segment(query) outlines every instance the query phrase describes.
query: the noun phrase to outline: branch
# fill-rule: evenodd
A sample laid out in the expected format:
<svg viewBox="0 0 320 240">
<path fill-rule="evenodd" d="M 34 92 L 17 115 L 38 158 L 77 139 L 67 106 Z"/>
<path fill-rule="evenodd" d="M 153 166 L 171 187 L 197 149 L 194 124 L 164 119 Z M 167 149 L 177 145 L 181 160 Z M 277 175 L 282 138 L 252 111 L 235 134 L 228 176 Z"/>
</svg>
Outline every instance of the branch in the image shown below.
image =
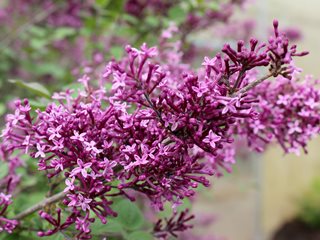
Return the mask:
<svg viewBox="0 0 320 240">
<path fill-rule="evenodd" d="M 271 77 L 274 76 L 274 73 L 271 73 L 249 84 L 238 91 L 232 94 L 231 97 L 234 97 L 240 94 L 246 93 L 247 92 L 261 83 Z"/>
<path fill-rule="evenodd" d="M 238 87 L 240 84 L 241 86 L 241 83 L 243 79 L 243 77 L 246 71 L 242 69 L 239 74 L 237 79 L 234 85 L 231 90 L 231 93 L 234 93 Z"/>
<path fill-rule="evenodd" d="M 33 213 L 37 211 L 42 209 L 43 208 L 47 205 L 54 203 L 62 199 L 66 196 L 66 194 L 65 192 L 61 192 L 57 194 L 56 194 L 49 198 L 44 199 L 43 201 L 38 203 L 31 207 L 20 213 L 14 217 L 13 218 L 13 219 L 20 220 Z"/>
<path fill-rule="evenodd" d="M 156 108 L 153 104 L 148 94 L 144 93 L 144 96 L 148 103 L 150 108 L 155 112 L 160 121 L 160 122 L 164 124 L 164 122 L 162 118 L 161 114 Z"/>
</svg>

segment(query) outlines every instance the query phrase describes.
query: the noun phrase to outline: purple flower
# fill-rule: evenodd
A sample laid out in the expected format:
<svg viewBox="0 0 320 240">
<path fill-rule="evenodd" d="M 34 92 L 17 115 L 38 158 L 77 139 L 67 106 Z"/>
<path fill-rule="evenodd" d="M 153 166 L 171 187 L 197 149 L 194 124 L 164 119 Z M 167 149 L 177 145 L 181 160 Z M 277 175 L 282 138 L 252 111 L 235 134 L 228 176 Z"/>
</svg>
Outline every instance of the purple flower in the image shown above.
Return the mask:
<svg viewBox="0 0 320 240">
<path fill-rule="evenodd" d="M 46 147 L 45 145 L 40 145 L 40 143 L 38 143 L 37 142 L 36 147 L 38 151 L 35 153 L 35 158 L 39 158 L 38 157 L 44 158 L 46 156 L 44 152 Z"/>
<path fill-rule="evenodd" d="M 61 209 L 57 209 L 57 217 L 40 210 L 40 216 L 54 227 L 45 232 L 39 232 L 38 236 L 48 236 L 72 226 L 78 230 L 76 238 L 90 239 L 90 224 L 98 218 L 105 224 L 109 216 L 116 216 L 111 202 L 115 196 L 133 199 L 130 193 L 134 190 L 145 195 L 156 209 L 163 210 L 165 202 L 170 202 L 175 206 L 196 194 L 195 190 L 199 185 L 210 186 L 209 175 L 222 176 L 224 170 L 230 172 L 235 161 L 236 145 L 233 140 L 238 136 L 247 141 L 248 146 L 262 152 L 271 140 L 276 140 L 288 152 L 298 152 L 299 148 L 305 148 L 307 141 L 319 132 L 319 110 L 320 92 L 310 83 L 302 83 L 294 79 L 287 81 L 297 69 L 291 64 L 292 57 L 304 55 L 296 53 L 295 46 L 289 46 L 288 41 L 278 30 L 275 23 L 275 36 L 267 43 L 260 43 L 254 38 L 247 44 L 240 40 L 235 49 L 226 43 L 221 52 L 211 58 L 205 57 L 202 70 L 196 70 L 184 62 L 178 44 L 169 44 L 168 39 L 161 39 L 160 49 L 143 44 L 140 48 L 125 47 L 127 55 L 117 61 L 110 61 L 103 73 L 98 75 L 98 84 L 93 83 L 93 65 L 84 70 L 88 75 L 81 78 L 82 90 L 78 91 L 67 90 L 54 95 L 53 100 L 45 109 L 31 112 L 27 101 L 19 101 L 15 103 L 16 110 L 14 115 L 9 115 L 0 148 L 0 153 L 9 167 L 8 175 L 1 180 L 5 195 L 11 195 L 20 178 L 15 171 L 18 166 L 24 166 L 22 155 L 27 152 L 31 158 L 37 158 L 39 170 L 45 171 L 47 177 L 55 180 L 66 179 L 62 187 L 68 195 L 59 202 L 64 205 L 65 222 L 61 221 Z M 178 218 L 173 217 L 165 226 L 158 224 L 154 232 L 163 237 L 188 229 L 190 217 L 183 213 Z M 267 76 L 278 76 L 277 81 L 267 82 L 257 78 L 256 67 L 267 67 L 270 71 Z M 16 222 L 0 216 L 0 227 L 9 232 L 16 226 Z M 187 23 L 198 27 L 198 16 L 188 16 Z M 208 11 L 208 19 L 225 19 L 225 14 L 218 16 Z M 10 201 L 0 196 L 1 209 L 6 209 Z M 113 88 L 107 91 L 106 84 L 113 83 Z"/>
<path fill-rule="evenodd" d="M 103 161 L 99 163 L 99 166 L 103 169 L 103 173 L 102 174 L 105 178 L 105 179 L 110 181 L 112 179 L 114 172 L 113 173 L 113 168 L 117 166 L 117 162 L 115 161 L 111 161 L 106 158 L 105 157 Z"/>
<path fill-rule="evenodd" d="M 199 98 L 203 96 L 204 93 L 208 92 L 208 88 L 204 82 L 200 82 L 199 85 L 199 87 L 197 87 L 193 86 L 192 89 L 197 93 L 197 97 L 199 97 Z"/>
<path fill-rule="evenodd" d="M 29 150 L 29 147 L 33 145 L 30 144 L 30 140 L 31 136 L 27 135 L 24 140 L 22 144 L 23 146 L 27 146 L 25 148 L 25 153 L 27 154 Z"/>
<path fill-rule="evenodd" d="M 11 202 L 11 197 L 12 197 L 9 193 L 8 195 L 1 192 L 0 195 L 0 206 L 6 204 L 4 205 L 8 205 L 11 204 L 12 200 Z"/>
<path fill-rule="evenodd" d="M 76 220 L 76 229 L 81 231 L 82 232 L 89 233 L 90 231 L 90 222 L 85 218 L 79 218 L 79 216 Z"/>
<path fill-rule="evenodd" d="M 102 152 L 103 151 L 96 148 L 96 143 L 95 141 L 92 141 L 88 142 L 84 142 L 86 146 L 86 151 L 90 152 L 92 151 L 96 154 L 98 154 Z"/>
<path fill-rule="evenodd" d="M 73 194 L 68 194 L 67 197 L 71 200 L 68 204 L 69 207 L 73 207 L 77 205 L 78 201 L 77 195 Z"/>
<path fill-rule="evenodd" d="M 48 131 L 49 135 L 50 133 L 49 140 L 53 140 L 55 138 L 61 138 L 61 137 L 60 133 L 59 133 L 62 127 L 62 125 L 60 125 L 56 128 L 49 128 Z"/>
<path fill-rule="evenodd" d="M 153 47 L 149 48 L 146 43 L 143 43 L 141 47 L 142 56 L 143 54 L 144 56 L 150 58 L 148 57 L 153 57 L 158 55 L 158 49 L 155 47 Z"/>
<path fill-rule="evenodd" d="M 75 186 L 74 185 L 75 178 L 73 177 L 72 176 L 71 180 L 67 179 L 65 181 L 66 186 L 67 186 L 64 190 L 64 192 L 67 192 L 71 190 L 74 190 Z"/>
<path fill-rule="evenodd" d="M 233 99 L 227 102 L 224 102 L 225 107 L 222 110 L 222 114 L 225 114 L 229 112 L 236 113 L 237 111 L 235 105 L 235 103 L 238 101 L 235 99 Z"/>
<path fill-rule="evenodd" d="M 149 161 L 147 160 L 148 156 L 149 155 L 144 155 L 141 157 L 137 155 L 134 155 L 134 157 L 135 161 L 131 162 L 127 165 L 126 164 L 125 169 L 131 169 L 137 166 L 144 165 L 148 163 Z"/>
<path fill-rule="evenodd" d="M 314 109 L 319 106 L 319 102 L 315 102 L 314 98 L 310 98 L 304 103 L 312 109 Z"/>
<path fill-rule="evenodd" d="M 221 136 L 216 135 L 212 130 L 210 130 L 208 136 L 207 134 L 206 138 L 203 139 L 203 142 L 206 143 L 210 144 L 210 145 L 213 149 L 216 148 L 216 143 L 220 141 L 221 140 Z"/>
<path fill-rule="evenodd" d="M 81 142 L 85 142 L 85 138 L 83 138 L 87 135 L 86 134 L 85 132 L 80 134 L 79 133 L 78 131 L 74 131 L 74 135 L 70 137 L 70 139 L 75 140 L 79 140 Z"/>
<path fill-rule="evenodd" d="M 288 103 L 289 96 L 287 95 L 279 95 L 278 98 L 277 104 L 280 104 L 287 105 Z"/>
<path fill-rule="evenodd" d="M 131 146 L 125 146 L 123 150 L 121 150 L 125 153 L 132 154 L 136 152 L 136 144 L 135 143 Z"/>
<path fill-rule="evenodd" d="M 88 204 L 92 202 L 92 199 L 86 198 L 84 197 L 80 194 L 78 194 L 77 199 L 77 206 L 80 206 L 83 211 L 90 210 L 90 205 Z"/>
<path fill-rule="evenodd" d="M 304 81 L 293 78 L 290 81 L 282 77 L 278 77 L 276 82 L 269 83 L 267 82 L 261 84 L 251 91 L 251 95 L 259 97 L 260 101 L 254 108 L 259 112 L 259 124 L 254 119 L 244 119 L 238 122 L 240 124 L 237 128 L 237 132 L 248 140 L 249 146 L 259 151 L 263 151 L 269 143 L 275 140 L 281 145 L 285 152 L 292 152 L 298 154 L 300 153 L 300 148 L 303 148 L 305 152 L 307 141 L 319 133 L 319 124 L 320 120 L 319 116 L 319 108 L 316 103 L 320 102 L 320 91 L 316 88 L 317 82 L 309 78 Z"/>
<path fill-rule="evenodd" d="M 148 163 L 149 161 L 147 159 L 148 157 L 149 156 L 145 154 L 141 157 L 137 155 L 134 155 L 134 159 L 136 160 L 135 164 L 136 162 L 136 165 L 143 165 Z"/>
<path fill-rule="evenodd" d="M 289 131 L 288 129 L 288 134 L 299 133 L 303 132 L 302 131 L 302 130 L 299 125 L 299 123 L 300 122 L 296 121 L 292 123 L 290 123 L 292 122 L 288 123 Z"/>
<path fill-rule="evenodd" d="M 254 134 L 258 134 L 260 131 L 265 129 L 265 127 L 259 120 L 255 120 L 251 125 L 251 126 L 253 130 Z"/>
<path fill-rule="evenodd" d="M 81 173 L 81 174 L 85 179 L 88 175 L 88 172 L 87 172 L 90 167 L 92 166 L 92 162 L 83 164 L 83 161 L 80 159 L 78 159 L 77 162 L 78 167 L 74 168 L 71 172 L 71 177 L 75 176 L 79 173 Z"/>
<path fill-rule="evenodd" d="M 64 139 L 62 138 L 61 137 L 58 141 L 54 140 L 53 141 L 53 145 L 51 149 L 54 150 L 60 150 L 64 149 L 65 145 L 64 144 Z"/>
<path fill-rule="evenodd" d="M 216 63 L 216 60 L 218 59 L 214 58 L 210 59 L 210 58 L 206 56 L 205 58 L 204 56 L 204 63 L 203 61 L 202 66 L 209 67 L 214 67 Z"/>
<path fill-rule="evenodd" d="M 24 119 L 25 119 L 25 115 L 21 115 L 20 110 L 18 109 L 16 109 L 15 112 L 14 116 L 13 114 L 9 114 L 7 117 L 8 122 L 9 122 L 13 125 L 11 126 L 16 126 L 18 123 L 20 121 Z"/>
<path fill-rule="evenodd" d="M 124 73 L 120 75 L 116 74 L 114 74 L 113 82 L 112 87 L 111 89 L 114 90 L 116 90 L 121 87 L 125 87 L 126 86 L 125 81 L 127 76 L 126 73 Z"/>
</svg>

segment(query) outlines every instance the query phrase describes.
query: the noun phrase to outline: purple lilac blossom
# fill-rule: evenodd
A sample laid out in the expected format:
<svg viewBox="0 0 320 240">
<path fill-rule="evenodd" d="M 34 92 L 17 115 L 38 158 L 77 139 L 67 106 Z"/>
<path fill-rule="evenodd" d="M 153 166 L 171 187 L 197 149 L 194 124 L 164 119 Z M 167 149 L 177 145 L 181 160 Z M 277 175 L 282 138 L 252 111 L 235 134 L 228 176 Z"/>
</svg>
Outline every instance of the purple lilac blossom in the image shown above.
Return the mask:
<svg viewBox="0 0 320 240">
<path fill-rule="evenodd" d="M 180 63 L 181 55 L 176 43 L 170 46 L 169 42 L 162 42 L 159 48 L 142 45 L 140 49 L 129 46 L 125 48 L 127 55 L 119 61 L 111 60 L 105 67 L 96 86 L 87 74 L 78 80 L 84 88 L 75 93 L 71 90 L 54 94 L 52 101 L 44 111 L 38 110 L 33 113 L 28 100 L 16 101 L 16 109 L 14 113 L 7 116 L 7 124 L 2 133 L 3 140 L 1 147 L 2 158 L 9 166 L 8 176 L 1 180 L 1 192 L 6 196 L 10 195 L 19 182 L 15 169 L 24 163 L 19 157 L 26 153 L 38 163 L 38 170 L 50 178 L 63 177 L 65 197 L 61 202 L 69 211 L 62 211 L 58 209 L 54 215 L 40 211 L 40 217 L 49 222 L 54 228 L 44 232 L 38 232 L 39 236 L 49 236 L 74 224 L 78 233 L 76 237 L 80 239 L 91 238 L 90 224 L 94 221 L 93 214 L 105 225 L 108 216 L 118 216 L 112 209 L 112 197 L 122 196 L 134 201 L 134 197 L 129 194 L 133 189 L 149 198 L 154 208 L 162 211 L 164 203 L 169 202 L 176 206 L 181 204 L 182 199 L 192 197 L 199 184 L 210 186 L 209 175 L 221 176 L 224 169 L 229 171 L 235 162 L 234 137 L 239 134 L 252 140 L 252 133 L 265 129 L 272 128 L 274 123 L 258 115 L 261 107 L 270 107 L 260 99 L 259 87 L 254 88 L 247 92 L 240 92 L 252 83 L 252 71 L 258 67 L 269 67 L 273 76 L 292 77 L 291 61 L 293 57 L 305 55 L 296 53 L 296 46 L 289 47 L 288 39 L 278 32 L 278 25 L 275 21 L 275 36 L 270 38 L 270 42 L 260 44 L 254 39 L 250 40 L 250 48 L 246 48 L 243 41 L 238 42 L 237 49 L 233 49 L 230 45 L 225 45 L 221 53 L 212 58 L 206 57 L 198 74 L 190 66 Z M 290 122 L 279 121 L 289 130 L 282 133 L 296 144 L 308 140 L 309 136 L 299 139 L 304 129 L 308 129 L 313 135 L 319 122 L 315 115 L 319 116 L 317 103 L 319 99 L 312 85 L 307 84 L 295 86 L 295 90 L 302 93 L 290 92 L 292 82 L 284 79 L 282 85 L 267 85 L 262 88 L 264 94 L 274 93 L 264 99 L 271 104 L 278 104 L 278 111 L 287 111 L 287 106 L 281 103 L 290 99 L 285 97 L 278 99 L 278 92 L 288 88 L 288 94 L 295 98 L 291 104 L 298 109 L 298 115 L 291 111 Z M 0 222 L 4 230 L 10 232 L 17 225 L 16 221 L 5 218 L 6 209 L 11 202 L 3 203 Z M 183 215 L 181 229 L 189 228 L 184 222 L 190 220 Z M 236 128 L 241 124 L 245 125 L 249 130 L 241 132 Z M 279 112 L 272 112 L 267 116 L 273 116 L 277 124 Z M 306 102 L 295 100 L 302 95 L 308 97 Z M 113 83 L 113 87 L 107 91 L 106 83 Z M 254 128 L 248 123 L 255 123 Z M 61 214 L 67 215 L 62 219 Z M 116 193 L 110 191 L 115 188 Z M 260 127 L 260 121 L 264 126 Z"/>
<path fill-rule="evenodd" d="M 320 92 L 317 86 L 320 82 L 309 76 L 303 81 L 296 75 L 293 79 L 289 80 L 281 76 L 272 82 L 264 82 L 248 93 L 260 99 L 259 101 L 253 108 L 260 114 L 257 120 L 242 119 L 236 127 L 237 134 L 242 135 L 248 142 L 250 147 L 260 152 L 264 150 L 270 142 L 277 141 L 286 153 L 294 153 L 299 154 L 301 148 L 306 152 L 307 142 L 313 137 L 319 134 L 320 130 Z"/>
</svg>

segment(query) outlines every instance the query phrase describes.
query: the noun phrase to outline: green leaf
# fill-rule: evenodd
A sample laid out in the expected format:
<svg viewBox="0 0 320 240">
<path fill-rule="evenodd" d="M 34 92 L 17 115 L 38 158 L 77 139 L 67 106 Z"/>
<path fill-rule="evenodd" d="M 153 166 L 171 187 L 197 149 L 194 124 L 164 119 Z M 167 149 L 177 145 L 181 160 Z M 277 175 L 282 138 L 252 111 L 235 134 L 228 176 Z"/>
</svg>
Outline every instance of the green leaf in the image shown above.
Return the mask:
<svg viewBox="0 0 320 240">
<path fill-rule="evenodd" d="M 138 22 L 139 22 L 137 18 L 129 14 L 123 14 L 122 16 L 123 20 L 124 20 L 130 23 L 134 24 L 138 24 Z"/>
<path fill-rule="evenodd" d="M 20 87 L 27 89 L 36 94 L 43 97 L 50 98 L 51 96 L 50 92 L 42 85 L 40 83 L 34 82 L 25 82 L 21 80 L 18 80 L 10 79 L 9 82 L 15 84 Z"/>
<path fill-rule="evenodd" d="M 108 219 L 106 224 L 100 223 L 102 222 L 98 219 L 96 219 L 94 223 L 91 224 L 92 234 L 95 235 L 100 235 L 110 233 L 120 233 L 124 231 L 124 230 L 120 222 L 117 221 L 117 219 Z"/>
<path fill-rule="evenodd" d="M 155 16 L 150 16 L 152 15 L 148 16 L 147 16 L 145 20 L 146 23 L 152 27 L 157 27 L 159 24 L 159 18 Z"/>
<path fill-rule="evenodd" d="M 32 26 L 28 29 L 29 33 L 30 33 L 35 36 L 40 37 L 45 37 L 46 35 L 46 29 L 38 26 Z"/>
<path fill-rule="evenodd" d="M 141 231 L 136 231 L 138 232 L 134 232 L 128 235 L 127 239 L 130 240 L 152 240 L 154 239 L 152 235 L 153 234 L 151 234 L 147 232 Z"/>
<path fill-rule="evenodd" d="M 218 2 L 210 2 L 209 4 L 208 2 L 208 7 L 212 10 L 216 11 L 219 10 L 219 6 L 220 7 Z"/>
<path fill-rule="evenodd" d="M 158 217 L 161 218 L 167 218 L 171 217 L 173 212 L 172 205 L 171 203 L 167 202 L 164 206 L 164 210 L 158 213 Z M 191 201 L 187 198 L 184 198 L 182 201 L 183 203 L 177 207 L 177 211 L 180 212 L 181 212 L 187 209 L 191 209 L 192 207 Z"/>
<path fill-rule="evenodd" d="M 118 46 L 113 46 L 115 47 L 111 47 L 110 51 L 111 55 L 117 60 L 120 60 L 123 54 L 123 48 Z"/>
<path fill-rule="evenodd" d="M 171 8 L 170 7 L 168 14 L 170 19 L 174 21 L 178 24 L 182 23 L 185 19 L 186 17 L 186 13 L 183 8 L 179 7 L 181 6 L 176 6 Z"/>
<path fill-rule="evenodd" d="M 1 103 L 0 104 L 0 116 L 4 114 L 6 110 L 6 108 L 5 104 Z"/>
<path fill-rule="evenodd" d="M 16 233 L 12 233 L 14 234 L 3 234 L 0 236 L 0 240 L 19 240 L 17 239 L 22 240 L 30 240 L 30 238 Z"/>
<path fill-rule="evenodd" d="M 57 233 L 51 236 L 45 237 L 44 236 L 43 240 L 64 240 L 66 239 L 64 235 L 60 232 Z"/>
<path fill-rule="evenodd" d="M 29 99 L 29 103 L 32 109 L 36 110 L 37 109 L 41 109 L 39 110 L 44 111 L 46 108 L 48 104 L 48 102 L 43 100 L 44 99 L 38 100 Z"/>
<path fill-rule="evenodd" d="M 46 39 L 32 38 L 30 42 L 31 47 L 37 50 L 40 49 L 41 49 L 48 44 L 48 40 Z"/>
<path fill-rule="evenodd" d="M 11 206 L 13 206 L 10 208 L 14 209 L 14 212 L 17 213 L 22 211 L 28 208 L 41 201 L 45 198 L 45 192 L 32 192 L 32 194 L 28 193 L 20 194 L 19 197 L 14 200 Z"/>
<path fill-rule="evenodd" d="M 118 213 L 118 217 L 117 218 L 124 228 L 130 230 L 136 230 L 140 228 L 141 228 L 144 223 L 144 217 L 141 211 L 136 204 L 133 203 L 128 200 L 122 200 L 116 203 L 115 204 L 113 210 Z"/>
<path fill-rule="evenodd" d="M 110 0 L 96 0 L 96 4 L 100 7 L 105 7 L 109 4 Z"/>
<path fill-rule="evenodd" d="M 53 39 L 56 40 L 60 40 L 70 36 L 73 36 L 76 32 L 76 30 L 72 28 L 65 27 L 61 27 L 57 29 L 56 29 L 53 35 Z"/>
<path fill-rule="evenodd" d="M 75 98 L 78 96 L 79 92 L 80 91 L 84 91 L 84 85 L 80 83 L 73 83 L 66 85 L 61 88 L 65 91 L 68 90 L 73 90 L 72 94 L 70 95 Z"/>
<path fill-rule="evenodd" d="M 58 79 L 64 78 L 63 77 L 65 73 L 65 70 L 61 67 L 54 63 L 44 62 L 46 63 L 39 64 L 34 72 L 40 75 L 44 75 L 48 74 L 53 76 Z"/>
<path fill-rule="evenodd" d="M 188 4 L 192 7 L 194 8 L 198 7 L 201 1 L 197 0 L 188 0 Z"/>
<path fill-rule="evenodd" d="M 106 82 L 105 85 L 105 89 L 108 91 L 110 91 L 112 87 L 112 83 L 108 82 Z"/>
<path fill-rule="evenodd" d="M 122 12 L 124 3 L 124 0 L 110 0 L 108 5 L 107 8 L 109 11 L 115 14 L 117 14 L 121 12 Z"/>
<path fill-rule="evenodd" d="M 8 172 L 8 165 L 3 162 L 0 162 L 0 179 L 4 178 L 7 174 Z"/>
<path fill-rule="evenodd" d="M 6 234 L 2 237 L 1 235 L 0 240 L 26 240 L 35 239 L 52 240 L 64 240 L 66 239 L 63 234 L 59 232 L 51 236 L 41 237 L 38 236 L 36 232 L 26 231 L 22 231 L 24 232 L 10 234 Z"/>
</svg>

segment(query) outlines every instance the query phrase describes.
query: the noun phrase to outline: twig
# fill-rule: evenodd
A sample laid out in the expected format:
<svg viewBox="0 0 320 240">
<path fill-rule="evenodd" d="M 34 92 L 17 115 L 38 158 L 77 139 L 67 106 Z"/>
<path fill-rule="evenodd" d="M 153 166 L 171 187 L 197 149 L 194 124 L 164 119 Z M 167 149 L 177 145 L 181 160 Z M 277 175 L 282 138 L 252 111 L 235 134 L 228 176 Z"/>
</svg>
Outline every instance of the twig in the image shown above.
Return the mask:
<svg viewBox="0 0 320 240">
<path fill-rule="evenodd" d="M 62 199 L 66 196 L 66 194 L 65 192 L 61 192 L 57 194 L 56 194 L 49 198 L 44 199 L 43 201 L 38 203 L 31 207 L 20 213 L 14 217 L 12 218 L 18 220 L 22 219 L 31 214 L 37 211 L 42 209 L 43 208 L 47 205 L 54 203 Z"/>
<path fill-rule="evenodd" d="M 271 77 L 274 76 L 274 73 L 271 73 L 249 84 L 238 91 L 232 94 L 231 97 L 234 97 L 240 94 L 242 94 L 246 92 L 247 92 L 261 83 Z"/>
<path fill-rule="evenodd" d="M 144 93 L 144 96 L 148 103 L 150 108 L 155 112 L 161 123 L 165 123 L 164 122 L 162 118 L 161 114 L 156 108 L 153 104 L 148 94 Z"/>
<path fill-rule="evenodd" d="M 234 93 L 237 89 L 240 84 L 241 86 L 241 82 L 242 82 L 245 71 L 246 70 L 241 70 L 235 83 L 232 89 L 231 88 L 231 93 Z"/>
<path fill-rule="evenodd" d="M 65 240 L 73 240 L 62 230 L 58 231 L 64 236 Z"/>
<path fill-rule="evenodd" d="M 37 228 L 28 227 L 24 226 L 20 226 L 18 225 L 16 229 L 19 230 L 34 231 L 34 232 L 45 231 L 43 229 Z"/>
</svg>

